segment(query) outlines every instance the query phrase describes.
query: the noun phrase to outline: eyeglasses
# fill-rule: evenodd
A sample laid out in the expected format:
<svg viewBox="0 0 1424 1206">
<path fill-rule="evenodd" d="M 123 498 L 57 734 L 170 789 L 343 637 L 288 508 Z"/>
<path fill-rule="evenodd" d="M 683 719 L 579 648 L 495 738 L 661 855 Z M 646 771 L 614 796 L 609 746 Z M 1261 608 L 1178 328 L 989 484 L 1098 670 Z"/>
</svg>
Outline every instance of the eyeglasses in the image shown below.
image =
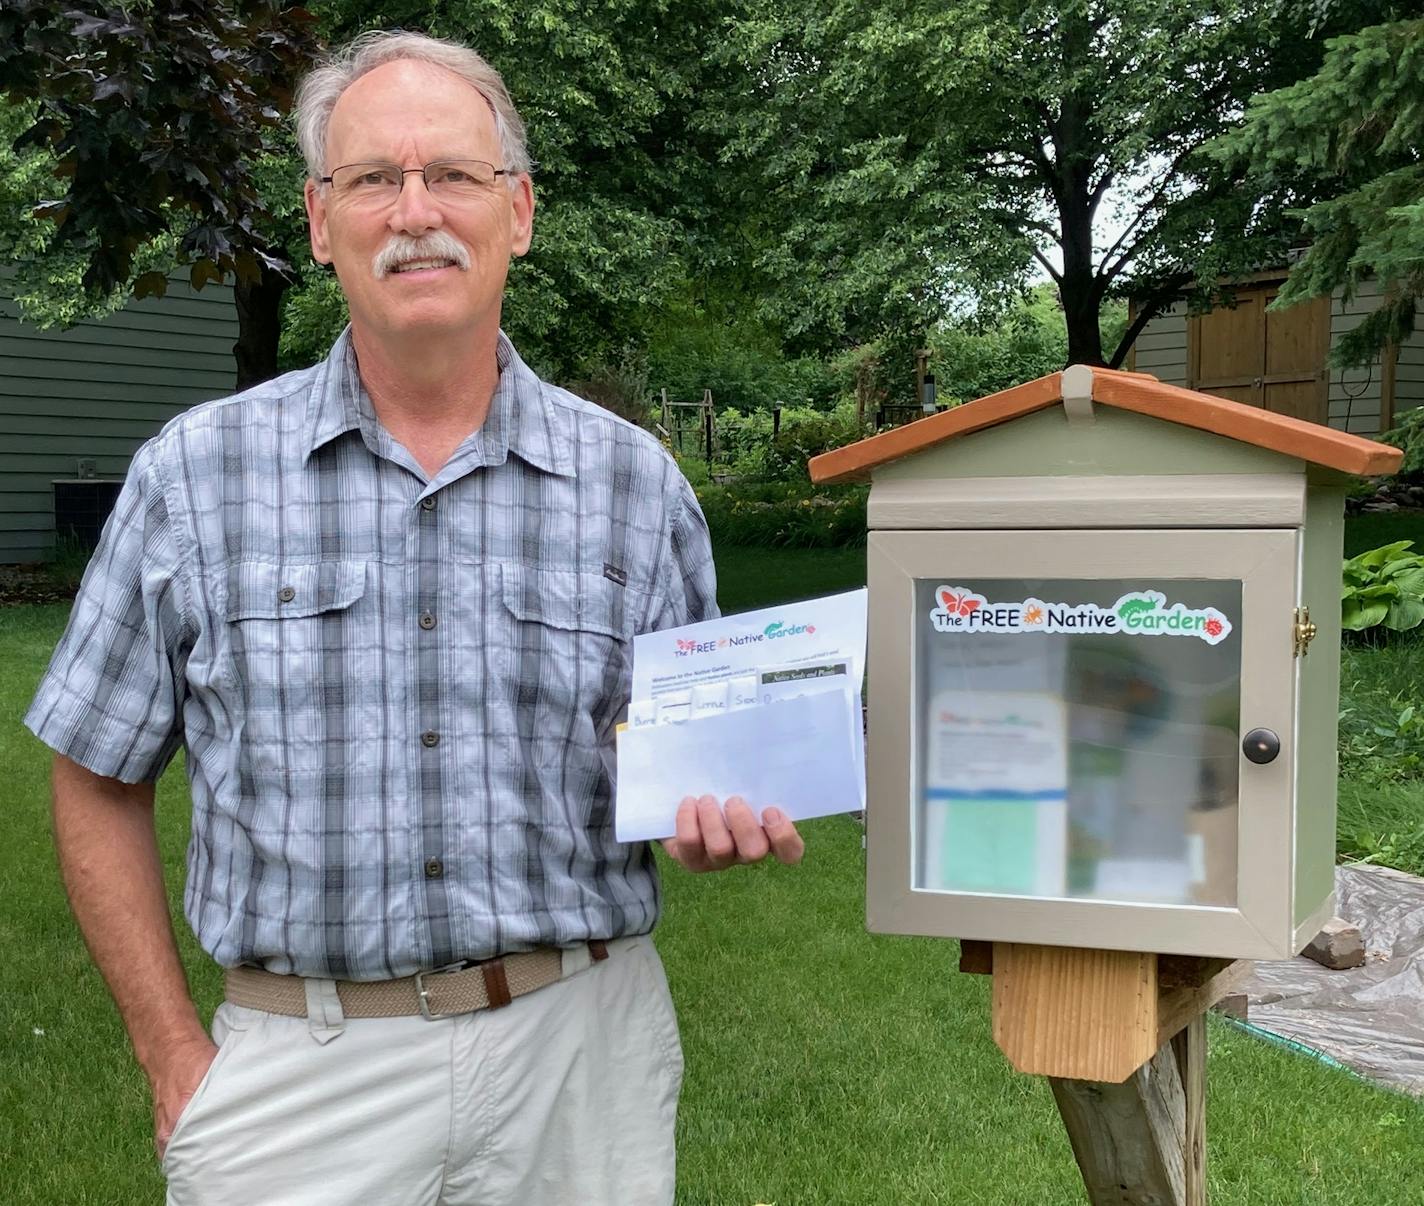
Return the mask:
<svg viewBox="0 0 1424 1206">
<path fill-rule="evenodd" d="M 332 174 L 320 178 L 322 183 L 331 185 L 335 198 L 344 203 L 375 207 L 394 204 L 403 189 L 405 177 L 411 174 L 422 174 L 427 189 L 435 199 L 453 203 L 473 200 L 487 193 L 500 175 L 509 175 L 508 171 L 479 160 L 451 160 L 430 163 L 421 168 L 403 169 L 394 164 L 373 162 L 344 165 L 333 169 Z"/>
</svg>

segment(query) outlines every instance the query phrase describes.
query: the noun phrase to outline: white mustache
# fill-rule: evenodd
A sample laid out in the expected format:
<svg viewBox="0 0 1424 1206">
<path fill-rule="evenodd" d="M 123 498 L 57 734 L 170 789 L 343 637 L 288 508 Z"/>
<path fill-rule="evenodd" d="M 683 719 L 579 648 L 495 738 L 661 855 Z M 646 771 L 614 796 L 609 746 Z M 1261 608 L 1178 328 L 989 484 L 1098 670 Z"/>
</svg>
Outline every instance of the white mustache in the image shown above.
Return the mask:
<svg viewBox="0 0 1424 1206">
<path fill-rule="evenodd" d="M 468 251 L 462 243 L 443 231 L 433 231 L 424 236 L 414 237 L 400 234 L 392 235 L 375 257 L 372 264 L 373 275 L 381 280 L 403 263 L 429 259 L 449 259 L 462 270 L 468 270 L 470 264 Z"/>
</svg>

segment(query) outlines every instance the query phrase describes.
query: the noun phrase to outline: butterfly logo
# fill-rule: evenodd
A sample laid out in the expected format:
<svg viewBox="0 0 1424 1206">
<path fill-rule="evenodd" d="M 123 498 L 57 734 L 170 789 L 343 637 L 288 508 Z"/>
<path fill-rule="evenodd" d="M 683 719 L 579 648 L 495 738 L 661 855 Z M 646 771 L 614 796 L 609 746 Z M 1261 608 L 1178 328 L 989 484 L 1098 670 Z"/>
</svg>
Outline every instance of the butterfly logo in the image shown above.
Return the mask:
<svg viewBox="0 0 1424 1206">
<path fill-rule="evenodd" d="M 941 610 L 951 616 L 967 617 L 986 603 L 984 597 L 962 587 L 940 586 L 936 592 L 936 599 Z"/>
<path fill-rule="evenodd" d="M 689 652 L 695 649 L 697 642 L 690 640 L 677 639 L 677 647 L 680 652 Z"/>
</svg>

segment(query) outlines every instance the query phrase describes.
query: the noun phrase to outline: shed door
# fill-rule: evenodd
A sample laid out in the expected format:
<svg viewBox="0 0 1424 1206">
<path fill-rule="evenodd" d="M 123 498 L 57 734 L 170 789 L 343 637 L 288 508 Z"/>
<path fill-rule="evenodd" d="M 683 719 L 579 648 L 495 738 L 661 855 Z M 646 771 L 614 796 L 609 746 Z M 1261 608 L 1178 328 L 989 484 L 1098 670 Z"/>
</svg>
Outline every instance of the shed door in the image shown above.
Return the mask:
<svg viewBox="0 0 1424 1206">
<path fill-rule="evenodd" d="M 1235 308 L 1222 307 L 1189 320 L 1188 387 L 1323 425 L 1327 420 L 1327 386 L 1326 363 L 1329 347 L 1329 299 L 1322 298 L 1273 313 L 1268 308 L 1278 294 L 1278 283 L 1238 292 Z"/>
</svg>

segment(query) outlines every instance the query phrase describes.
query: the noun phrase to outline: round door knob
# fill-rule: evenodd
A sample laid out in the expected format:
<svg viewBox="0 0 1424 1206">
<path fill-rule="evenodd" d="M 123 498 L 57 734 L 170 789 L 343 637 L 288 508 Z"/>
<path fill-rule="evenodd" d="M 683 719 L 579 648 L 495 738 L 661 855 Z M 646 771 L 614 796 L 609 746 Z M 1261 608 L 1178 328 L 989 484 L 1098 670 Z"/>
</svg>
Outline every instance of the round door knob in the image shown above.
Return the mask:
<svg viewBox="0 0 1424 1206">
<path fill-rule="evenodd" d="M 1256 728 L 1247 733 L 1242 742 L 1243 753 L 1248 760 L 1256 764 L 1266 764 L 1272 762 L 1280 753 L 1280 739 L 1274 731 L 1264 728 Z"/>
</svg>

